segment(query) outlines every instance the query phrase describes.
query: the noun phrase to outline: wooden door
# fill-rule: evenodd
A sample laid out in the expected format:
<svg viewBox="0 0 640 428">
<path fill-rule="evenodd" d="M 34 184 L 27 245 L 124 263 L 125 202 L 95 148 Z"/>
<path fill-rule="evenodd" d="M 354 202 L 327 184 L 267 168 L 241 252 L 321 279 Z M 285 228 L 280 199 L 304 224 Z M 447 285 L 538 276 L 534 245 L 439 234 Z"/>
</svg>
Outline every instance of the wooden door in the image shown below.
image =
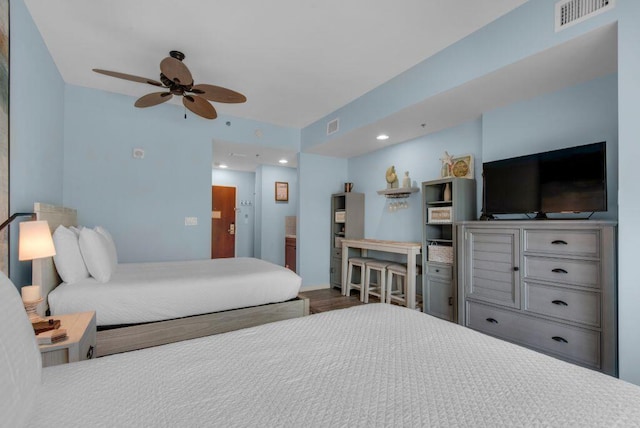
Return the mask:
<svg viewBox="0 0 640 428">
<path fill-rule="evenodd" d="M 231 258 L 235 256 L 236 214 L 235 208 L 236 198 L 236 187 L 212 186 L 212 219 L 211 254 L 211 258 Z"/>
</svg>

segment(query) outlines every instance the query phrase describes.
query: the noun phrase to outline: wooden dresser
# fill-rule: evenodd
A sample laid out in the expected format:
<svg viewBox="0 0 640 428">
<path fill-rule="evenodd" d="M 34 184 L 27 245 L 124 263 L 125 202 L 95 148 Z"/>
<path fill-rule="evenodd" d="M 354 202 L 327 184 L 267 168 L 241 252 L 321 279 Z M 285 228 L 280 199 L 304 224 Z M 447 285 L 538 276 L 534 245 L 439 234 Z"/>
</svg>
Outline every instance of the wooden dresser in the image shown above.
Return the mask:
<svg viewBox="0 0 640 428">
<path fill-rule="evenodd" d="M 459 263 L 458 268 L 459 292 L 459 322 L 467 327 L 526 346 L 571 362 L 617 376 L 616 228 L 614 222 L 571 220 L 545 220 L 541 221 L 515 221 L 461 222 L 458 226 Z"/>
</svg>

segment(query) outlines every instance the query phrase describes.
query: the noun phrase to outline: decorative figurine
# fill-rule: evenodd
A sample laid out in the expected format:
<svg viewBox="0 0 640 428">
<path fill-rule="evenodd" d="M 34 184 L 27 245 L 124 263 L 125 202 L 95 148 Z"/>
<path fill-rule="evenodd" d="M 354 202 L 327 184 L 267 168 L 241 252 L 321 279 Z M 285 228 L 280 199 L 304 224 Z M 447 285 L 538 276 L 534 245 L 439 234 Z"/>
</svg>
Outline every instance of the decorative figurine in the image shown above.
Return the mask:
<svg viewBox="0 0 640 428">
<path fill-rule="evenodd" d="M 453 163 L 453 156 L 449 155 L 447 151 L 445 151 L 443 158 L 440 158 L 441 162 L 442 162 L 441 177 L 447 177 L 451 176 L 451 170 Z"/>
<path fill-rule="evenodd" d="M 405 174 L 403 179 L 402 186 L 404 188 L 410 188 L 411 186 L 411 180 L 409 176 L 409 172 L 405 170 Z"/>
<path fill-rule="evenodd" d="M 395 171 L 395 167 L 393 165 L 386 170 L 386 174 L 387 188 L 389 189 L 398 187 L 398 180 L 397 175 Z"/>
</svg>

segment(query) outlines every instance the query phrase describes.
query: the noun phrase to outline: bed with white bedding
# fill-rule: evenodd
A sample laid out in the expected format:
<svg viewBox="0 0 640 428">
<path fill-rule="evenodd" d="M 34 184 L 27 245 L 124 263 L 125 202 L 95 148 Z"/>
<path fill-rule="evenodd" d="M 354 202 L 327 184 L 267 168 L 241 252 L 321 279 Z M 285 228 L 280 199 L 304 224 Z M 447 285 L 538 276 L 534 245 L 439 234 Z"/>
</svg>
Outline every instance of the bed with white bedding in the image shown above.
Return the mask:
<svg viewBox="0 0 640 428">
<path fill-rule="evenodd" d="M 607 376 L 409 309 L 383 304 L 373 304 L 319 314 L 108 357 L 40 369 L 40 356 L 16 289 L 4 278 L 0 284 L 0 343 L 5 352 L 0 352 L 0 386 L 4 399 L 0 401 L 0 414 L 8 427 L 136 426 L 145 427 L 204 426 L 252 426 L 267 427 L 335 426 L 362 427 L 385 426 L 562 426 L 585 427 L 640 426 L 640 387 Z"/>
<path fill-rule="evenodd" d="M 37 219 L 49 222 L 56 248 L 55 267 L 52 258 L 33 260 L 33 282 L 40 285 L 49 310 L 54 315 L 88 311 L 95 311 L 98 328 L 96 353 L 100 356 L 189 339 L 301 316 L 309 315 L 309 299 L 296 297 L 301 285 L 301 278 L 289 269 L 259 259 L 243 258 L 150 263 L 118 264 L 116 249 L 110 234 L 101 227 L 74 229 L 77 224 L 77 211 L 71 208 L 35 203 L 34 208 Z M 69 279 L 62 283 L 60 277 Z"/>
<path fill-rule="evenodd" d="M 52 315 L 89 311 L 96 311 L 97 326 L 104 326 L 153 322 L 233 309 L 287 301 L 296 298 L 301 284 L 300 277 L 288 269 L 265 261 L 253 258 L 234 258 L 230 259 L 200 260 L 172 262 L 118 264 L 109 281 L 103 284 L 91 277 L 72 284 L 62 283 L 48 294 L 49 306 Z"/>
</svg>

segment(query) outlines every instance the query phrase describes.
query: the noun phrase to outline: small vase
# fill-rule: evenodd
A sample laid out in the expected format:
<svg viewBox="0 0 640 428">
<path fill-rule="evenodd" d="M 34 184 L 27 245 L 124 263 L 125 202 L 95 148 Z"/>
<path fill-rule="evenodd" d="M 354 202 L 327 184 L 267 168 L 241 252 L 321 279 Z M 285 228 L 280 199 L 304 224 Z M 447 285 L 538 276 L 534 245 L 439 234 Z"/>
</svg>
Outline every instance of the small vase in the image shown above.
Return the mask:
<svg viewBox="0 0 640 428">
<path fill-rule="evenodd" d="M 443 200 L 449 202 L 447 201 L 451 201 L 451 190 L 450 183 L 447 182 L 445 185 L 443 193 Z"/>
<path fill-rule="evenodd" d="M 410 179 L 408 171 L 404 173 L 406 174 L 405 175 L 403 179 L 402 187 L 405 188 L 410 188 L 411 186 L 411 179 Z"/>
</svg>

